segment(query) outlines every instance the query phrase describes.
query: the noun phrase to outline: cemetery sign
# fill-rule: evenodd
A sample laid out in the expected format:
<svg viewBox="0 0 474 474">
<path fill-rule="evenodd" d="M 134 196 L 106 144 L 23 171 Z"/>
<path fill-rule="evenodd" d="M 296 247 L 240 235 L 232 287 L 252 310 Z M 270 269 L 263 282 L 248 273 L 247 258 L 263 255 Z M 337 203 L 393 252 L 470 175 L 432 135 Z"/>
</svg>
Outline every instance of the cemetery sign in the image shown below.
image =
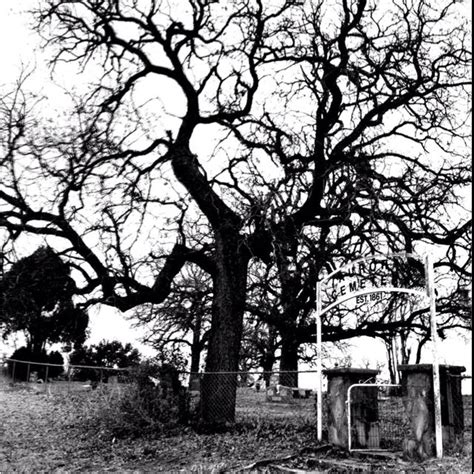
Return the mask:
<svg viewBox="0 0 474 474">
<path fill-rule="evenodd" d="M 431 336 L 433 344 L 433 382 L 435 406 L 435 424 L 437 457 L 442 457 L 442 438 L 440 388 L 437 342 L 436 312 L 433 265 L 430 256 L 424 259 L 414 253 L 379 254 L 358 259 L 348 263 L 336 269 L 317 282 L 316 289 L 316 344 L 318 371 L 319 379 L 317 389 L 317 430 L 318 440 L 322 441 L 322 353 L 321 318 L 323 314 L 351 299 L 355 299 L 356 304 L 365 304 L 368 300 L 375 301 L 381 299 L 381 293 L 404 293 L 429 297 L 431 328 Z M 323 307 L 322 292 L 327 298 Z"/>
</svg>

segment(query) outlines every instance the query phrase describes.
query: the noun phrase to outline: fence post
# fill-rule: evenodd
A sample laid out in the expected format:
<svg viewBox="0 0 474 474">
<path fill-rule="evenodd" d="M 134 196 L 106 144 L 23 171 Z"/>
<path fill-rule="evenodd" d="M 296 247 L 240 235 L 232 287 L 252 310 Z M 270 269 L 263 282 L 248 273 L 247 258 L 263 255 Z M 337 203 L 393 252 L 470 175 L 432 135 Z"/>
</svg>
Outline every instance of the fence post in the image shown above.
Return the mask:
<svg viewBox="0 0 474 474">
<path fill-rule="evenodd" d="M 15 381 L 15 376 L 16 366 L 16 362 L 14 359 L 13 363 L 12 376 L 12 382 L 14 385 Z"/>
<path fill-rule="evenodd" d="M 47 390 L 48 379 L 49 371 L 49 367 L 50 366 L 46 365 L 45 382 L 45 393 Z"/>
<path fill-rule="evenodd" d="M 67 374 L 67 382 L 68 388 L 68 392 L 69 394 L 71 390 L 70 381 L 71 383 L 70 379 L 71 369 L 70 365 L 68 365 Z"/>
<path fill-rule="evenodd" d="M 28 361 L 27 368 L 26 382 L 29 382 L 30 376 L 30 364 Z"/>
</svg>

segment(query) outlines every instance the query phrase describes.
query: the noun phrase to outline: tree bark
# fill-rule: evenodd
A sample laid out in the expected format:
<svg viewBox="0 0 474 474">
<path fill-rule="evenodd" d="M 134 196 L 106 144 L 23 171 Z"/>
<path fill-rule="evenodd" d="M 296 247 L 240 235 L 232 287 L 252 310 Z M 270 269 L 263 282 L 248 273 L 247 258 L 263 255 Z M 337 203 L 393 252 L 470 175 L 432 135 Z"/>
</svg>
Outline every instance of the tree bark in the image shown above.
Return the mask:
<svg viewBox="0 0 474 474">
<path fill-rule="evenodd" d="M 171 153 L 173 170 L 179 181 L 184 185 L 208 220 L 213 230 L 215 247 L 214 253 L 212 318 L 207 351 L 206 370 L 202 380 L 200 423 L 211 427 L 227 426 L 235 421 L 235 408 L 238 366 L 243 327 L 243 315 L 245 306 L 247 273 L 250 254 L 244 238 L 239 234 L 242 223 L 238 215 L 222 201 L 221 197 L 212 189 L 197 160 L 185 142 L 176 145 Z"/>
<path fill-rule="evenodd" d="M 270 364 L 271 363 L 266 364 L 268 363 L 263 364 L 263 379 L 265 384 L 265 388 L 268 388 L 270 385 L 271 378 L 272 374 L 273 362 Z"/>
<path fill-rule="evenodd" d="M 202 346 L 201 341 L 202 316 L 199 311 L 196 316 L 196 319 L 193 331 L 193 338 L 191 346 L 190 384 L 190 386 L 194 386 L 199 383 L 199 371 L 201 351 Z"/>
<path fill-rule="evenodd" d="M 287 335 L 282 334 L 280 365 L 280 375 L 279 380 L 281 385 L 292 387 L 298 387 L 298 353 L 299 343 L 292 333 Z"/>
<path fill-rule="evenodd" d="M 395 365 L 393 357 L 393 339 L 392 338 L 384 340 L 385 346 L 387 353 L 387 359 L 390 379 L 390 383 L 395 384 L 396 382 Z"/>
<path fill-rule="evenodd" d="M 275 344 L 274 339 L 276 336 L 276 328 L 270 328 L 268 346 L 261 360 L 261 366 L 263 370 L 263 379 L 265 383 L 265 388 L 268 388 L 270 386 L 270 382 L 273 371 L 273 367 L 276 361 L 275 348 Z"/>
<path fill-rule="evenodd" d="M 201 342 L 202 315 L 202 314 L 198 311 L 194 325 L 193 332 L 193 336 L 191 348 L 191 362 L 190 371 L 193 373 L 198 373 L 199 371 L 200 360 L 201 348 L 202 347 Z"/>
<path fill-rule="evenodd" d="M 227 426 L 235 422 L 235 408 L 238 364 L 243 328 L 243 316 L 245 304 L 248 258 L 244 255 L 242 242 L 236 231 L 228 229 L 227 232 L 216 232 L 216 271 L 213 277 L 214 295 L 212 311 L 212 322 L 208 346 L 206 365 L 206 372 L 203 378 L 201 398 L 201 423 L 211 427 Z"/>
</svg>

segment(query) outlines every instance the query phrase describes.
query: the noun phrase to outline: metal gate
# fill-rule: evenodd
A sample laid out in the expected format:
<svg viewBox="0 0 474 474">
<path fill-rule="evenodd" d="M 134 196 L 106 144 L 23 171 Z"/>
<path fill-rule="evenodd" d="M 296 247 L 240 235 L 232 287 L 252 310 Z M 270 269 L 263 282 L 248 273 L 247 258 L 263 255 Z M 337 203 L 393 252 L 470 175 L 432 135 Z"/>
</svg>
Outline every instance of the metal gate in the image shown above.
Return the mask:
<svg viewBox="0 0 474 474">
<path fill-rule="evenodd" d="M 404 437 L 404 409 L 401 394 L 401 385 L 391 384 L 360 383 L 351 385 L 348 389 L 347 396 L 348 451 L 401 451 Z"/>
</svg>

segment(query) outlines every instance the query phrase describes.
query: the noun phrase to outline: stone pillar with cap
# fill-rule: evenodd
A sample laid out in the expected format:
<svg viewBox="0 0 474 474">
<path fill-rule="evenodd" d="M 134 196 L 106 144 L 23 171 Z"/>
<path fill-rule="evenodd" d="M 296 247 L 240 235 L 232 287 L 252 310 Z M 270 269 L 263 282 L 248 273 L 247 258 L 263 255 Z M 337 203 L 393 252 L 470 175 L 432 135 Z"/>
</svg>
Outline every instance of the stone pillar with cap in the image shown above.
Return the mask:
<svg viewBox="0 0 474 474">
<path fill-rule="evenodd" d="M 405 364 L 398 367 L 401 373 L 402 392 L 405 410 L 404 430 L 405 434 L 403 448 L 405 456 L 410 459 L 422 460 L 436 455 L 436 449 L 434 409 L 433 370 L 432 364 Z M 463 446 L 463 431 L 464 427 L 463 414 L 463 402 L 461 390 L 461 374 L 466 369 L 461 366 L 439 365 L 440 381 L 441 415 L 443 442 L 443 450 Z"/>
<path fill-rule="evenodd" d="M 323 371 L 328 380 L 327 404 L 328 414 L 328 441 L 332 444 L 345 448 L 349 447 L 348 431 L 347 400 L 348 390 L 351 385 L 362 383 L 374 383 L 379 370 L 369 369 L 339 367 L 331 369 L 327 369 Z M 351 448 L 378 448 L 378 420 L 377 387 L 354 387 L 351 391 L 351 429 L 352 435 Z"/>
</svg>

